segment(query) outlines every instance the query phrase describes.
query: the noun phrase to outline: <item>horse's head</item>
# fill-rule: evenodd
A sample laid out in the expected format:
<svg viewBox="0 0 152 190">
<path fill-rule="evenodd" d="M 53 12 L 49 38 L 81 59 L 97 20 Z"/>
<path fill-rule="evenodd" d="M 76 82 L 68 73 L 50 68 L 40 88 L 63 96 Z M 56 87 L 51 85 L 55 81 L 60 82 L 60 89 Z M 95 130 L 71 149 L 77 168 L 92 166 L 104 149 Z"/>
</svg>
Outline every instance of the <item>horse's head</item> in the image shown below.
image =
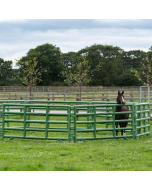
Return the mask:
<svg viewBox="0 0 152 190">
<path fill-rule="evenodd" d="M 124 92 L 123 90 L 121 94 L 119 90 L 118 92 L 118 95 L 116 101 L 117 99 L 117 104 L 121 104 L 125 105 L 125 102 L 123 94 L 124 94 Z"/>
</svg>

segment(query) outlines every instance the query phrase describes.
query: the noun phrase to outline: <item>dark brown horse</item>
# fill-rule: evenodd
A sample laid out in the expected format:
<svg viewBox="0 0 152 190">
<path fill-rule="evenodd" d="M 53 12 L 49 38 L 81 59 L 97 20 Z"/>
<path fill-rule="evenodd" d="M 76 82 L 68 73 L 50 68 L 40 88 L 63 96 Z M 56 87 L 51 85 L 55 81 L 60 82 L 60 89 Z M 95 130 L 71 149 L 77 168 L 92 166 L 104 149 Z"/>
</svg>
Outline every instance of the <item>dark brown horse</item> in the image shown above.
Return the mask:
<svg viewBox="0 0 152 190">
<path fill-rule="evenodd" d="M 121 94 L 119 90 L 118 92 L 118 95 L 116 101 L 117 99 L 117 104 L 120 104 L 125 105 L 124 96 L 123 97 L 124 92 L 123 90 Z M 115 115 L 115 120 L 120 120 L 127 119 L 129 118 L 129 114 L 121 114 L 119 115 Z M 124 112 L 122 111 L 126 112 L 130 110 L 129 109 L 127 106 L 123 106 L 121 107 L 115 107 L 115 112 Z M 118 122 L 120 123 L 115 123 L 116 127 L 117 128 L 118 128 L 118 124 L 120 125 L 120 129 L 122 127 L 126 127 L 126 126 L 128 122 Z M 121 135 L 123 135 L 123 130 L 121 130 Z M 118 136 L 118 131 L 116 131 L 116 136 Z M 125 134 L 125 129 L 124 131 L 124 136 Z"/>
</svg>

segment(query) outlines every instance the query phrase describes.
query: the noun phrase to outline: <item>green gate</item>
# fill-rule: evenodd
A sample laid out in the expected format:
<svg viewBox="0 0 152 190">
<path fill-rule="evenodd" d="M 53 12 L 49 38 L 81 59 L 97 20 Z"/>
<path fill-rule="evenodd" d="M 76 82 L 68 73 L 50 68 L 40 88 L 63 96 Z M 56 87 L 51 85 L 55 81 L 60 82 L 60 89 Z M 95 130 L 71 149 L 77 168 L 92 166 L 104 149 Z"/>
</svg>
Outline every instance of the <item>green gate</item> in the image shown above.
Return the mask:
<svg viewBox="0 0 152 190">
<path fill-rule="evenodd" d="M 54 140 L 60 140 L 58 141 L 66 140 L 69 142 L 73 139 L 75 143 L 78 140 L 85 141 L 83 140 L 98 139 L 127 138 L 138 138 L 142 135 L 150 135 L 150 103 L 125 103 L 129 108 L 129 112 L 119 112 L 115 112 L 115 106 L 123 106 L 117 104 L 114 102 L 97 102 L 93 101 L 90 105 L 88 102 L 77 102 L 70 101 L 72 102 L 38 101 L 28 101 L 28 104 L 12 104 L 14 103 L 3 104 L 2 121 L 2 136 L 3 140 L 6 138 L 14 139 L 13 138 L 37 139 Z M 129 119 L 125 120 L 115 120 L 115 115 L 129 113 Z M 128 122 L 127 127 L 125 128 L 115 128 L 115 122 Z M 121 135 L 121 130 L 125 130 L 126 134 L 125 136 Z M 118 131 L 118 136 L 116 136 L 116 131 Z M 75 105 L 80 103 L 84 105 Z"/>
<path fill-rule="evenodd" d="M 2 118 L 3 114 L 2 109 L 2 105 L 0 105 L 0 138 L 2 134 Z"/>
<path fill-rule="evenodd" d="M 0 100 L 0 137 L 2 134 L 2 124 L 3 110 L 3 103 L 11 103 L 14 104 L 12 103 L 19 104 L 25 103 L 25 100 Z M 5 109 L 9 110 L 11 108 L 8 107 Z M 7 125 L 9 126 L 9 122 Z M 14 109 L 13 106 L 12 109 Z M 6 117 L 9 118 L 9 116 Z M 20 111 L 22 111 L 21 109 Z"/>
<path fill-rule="evenodd" d="M 150 135 L 150 104 L 148 103 L 126 103 L 126 106 L 130 107 L 129 108 L 129 112 L 115 112 L 115 107 L 118 106 L 122 106 L 124 105 L 119 105 L 115 103 L 107 102 L 92 102 L 91 105 L 84 106 L 78 105 L 79 106 L 74 106 L 74 114 L 75 118 L 74 123 L 74 143 L 78 140 L 101 139 L 122 138 L 139 138 L 139 136 L 144 135 Z M 124 114 L 126 113 L 130 114 L 129 115 L 129 119 L 125 120 L 115 120 L 115 115 L 118 114 Z M 125 128 L 115 128 L 115 123 L 117 122 L 128 122 L 127 127 Z M 83 108 L 88 109 L 89 107 L 89 112 L 87 113 L 76 113 Z M 119 135 L 121 130 L 125 130 L 126 134 L 125 136 Z M 119 132 L 117 137 L 116 134 L 116 130 Z M 80 120 L 76 120 L 76 117 L 80 118 L 78 119 Z M 88 129 L 87 125 L 91 126 Z M 89 117 L 89 120 L 86 118 Z M 142 111 L 141 109 L 142 106 Z"/>
<path fill-rule="evenodd" d="M 17 105 L 13 104 L 3 104 L 3 108 L 2 135 L 3 141 L 6 137 L 11 139 L 15 138 L 34 139 L 56 140 L 68 140 L 69 143 L 70 141 L 70 133 L 71 133 L 70 129 L 71 121 L 70 123 L 71 110 L 71 106 L 69 105 L 45 105 L 23 104 Z M 23 108 L 23 112 L 16 111 L 16 112 L 8 110 L 6 111 L 7 107 L 19 110 Z M 33 112 L 30 112 L 31 109 L 37 109 L 42 110 L 37 113 Z M 42 120 L 38 119 L 41 115 Z M 50 111 L 54 111 L 53 113 L 51 112 L 50 114 Z M 64 113 L 60 112 L 64 111 Z M 19 116 L 23 116 L 22 118 Z M 9 126 L 7 125 L 9 122 Z M 65 135 L 62 134 L 65 133 Z M 15 127 L 14 125 L 15 122 Z"/>
<path fill-rule="evenodd" d="M 134 105 L 136 112 L 135 118 L 136 124 L 136 137 L 138 138 L 140 136 L 145 135 L 149 135 L 150 133 L 150 104 L 148 103 L 137 103 Z"/>
</svg>

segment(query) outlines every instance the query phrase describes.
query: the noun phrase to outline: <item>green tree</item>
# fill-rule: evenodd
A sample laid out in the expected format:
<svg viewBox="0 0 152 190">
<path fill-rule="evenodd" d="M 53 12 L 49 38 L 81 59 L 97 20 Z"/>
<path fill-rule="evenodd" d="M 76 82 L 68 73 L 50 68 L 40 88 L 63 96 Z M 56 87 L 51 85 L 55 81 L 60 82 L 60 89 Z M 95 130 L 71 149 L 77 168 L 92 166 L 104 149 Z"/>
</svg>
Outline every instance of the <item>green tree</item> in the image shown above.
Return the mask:
<svg viewBox="0 0 152 190">
<path fill-rule="evenodd" d="M 151 65 L 152 59 L 150 60 L 142 60 L 141 64 L 140 62 L 140 66 L 141 66 L 139 70 L 135 69 L 131 69 L 130 71 L 139 79 L 139 82 L 140 80 L 142 84 L 147 85 L 152 85 L 152 69 Z"/>
<path fill-rule="evenodd" d="M 143 85 L 152 85 L 152 45 L 150 49 L 149 47 L 149 51 L 145 54 L 147 56 L 144 56 L 139 64 L 139 67 L 135 69 L 135 68 L 130 69 L 130 70 L 138 79 Z"/>
<path fill-rule="evenodd" d="M 76 58 L 77 53 L 75 52 L 69 52 L 67 53 L 63 53 L 62 58 L 62 62 L 65 68 L 71 68 L 73 65 L 73 63 Z"/>
<path fill-rule="evenodd" d="M 0 60 L 0 85 L 9 85 L 9 79 L 12 79 L 12 77 L 14 74 L 12 67 L 12 63 L 13 65 L 12 61 L 4 61 L 1 57 Z"/>
<path fill-rule="evenodd" d="M 139 80 L 137 76 L 133 75 L 135 74 L 130 71 L 132 69 L 127 69 L 123 71 L 122 74 L 119 75 L 116 80 L 115 83 L 116 86 L 140 86 L 142 85 L 142 81 Z"/>
<path fill-rule="evenodd" d="M 86 58 L 90 67 L 89 72 L 91 78 L 90 85 L 102 85 L 107 86 L 112 85 L 114 84 L 118 74 L 119 74 L 122 61 L 122 55 L 124 51 L 118 47 L 115 47 L 107 45 L 98 45 L 96 44 L 89 47 L 87 47 L 79 51 L 78 51 L 77 55 L 84 55 Z"/>
<path fill-rule="evenodd" d="M 71 69 L 68 74 L 67 71 L 62 72 L 62 75 L 67 77 L 65 78 L 67 79 L 64 79 L 69 81 L 69 84 L 79 86 L 80 102 L 81 100 L 81 87 L 84 85 L 88 84 L 90 81 L 89 75 L 88 74 L 90 66 L 88 65 L 88 61 L 86 60 L 84 56 L 80 56 L 76 58 L 76 64 L 77 62 L 75 70 L 74 69 L 73 73 Z"/>
<path fill-rule="evenodd" d="M 22 61 L 22 59 L 17 62 L 17 64 L 19 67 L 19 71 L 22 77 L 23 84 L 27 85 L 30 89 L 30 96 L 31 98 L 31 93 L 34 85 L 35 87 L 39 81 L 40 82 L 42 80 L 41 77 L 41 72 L 40 72 L 42 68 L 37 69 L 37 65 L 38 61 L 37 62 L 36 58 L 32 58 L 34 59 L 31 59 L 27 61 Z"/>
<path fill-rule="evenodd" d="M 37 69 L 41 67 L 42 67 L 43 71 L 41 72 L 42 80 L 37 84 L 47 86 L 52 85 L 57 81 L 62 81 L 62 78 L 60 74 L 63 69 L 62 58 L 62 54 L 59 47 L 57 47 L 51 44 L 45 43 L 47 44 L 45 44 L 38 46 L 34 49 L 30 49 L 27 54 L 27 56 L 23 57 L 22 60 L 25 61 L 32 59 L 35 57 L 37 58 L 37 62 L 38 62 L 36 67 Z"/>
</svg>

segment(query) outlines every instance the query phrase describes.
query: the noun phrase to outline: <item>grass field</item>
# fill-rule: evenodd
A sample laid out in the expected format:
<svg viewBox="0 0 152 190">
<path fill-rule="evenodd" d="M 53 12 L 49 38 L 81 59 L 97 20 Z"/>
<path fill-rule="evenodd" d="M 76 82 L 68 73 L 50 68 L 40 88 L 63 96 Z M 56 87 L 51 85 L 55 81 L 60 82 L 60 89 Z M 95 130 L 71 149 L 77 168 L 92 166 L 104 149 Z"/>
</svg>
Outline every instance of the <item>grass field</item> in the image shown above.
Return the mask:
<svg viewBox="0 0 152 190">
<path fill-rule="evenodd" d="M 83 142 L 77 141 L 77 143 L 69 143 L 66 141 L 62 142 L 45 140 L 17 139 L 2 141 L 2 137 L 0 137 L 0 171 L 152 171 L 152 135 L 148 136 L 142 136 L 137 140 L 114 139 L 100 140 L 87 140 Z M 35 124 L 36 127 L 41 124 Z M 40 120 L 44 118 L 39 117 Z M 31 132 L 32 137 L 33 136 L 33 132 Z M 17 122 L 15 125 L 18 126 Z M 151 124 L 152 126 L 152 119 Z"/>
<path fill-rule="evenodd" d="M 136 140 L 123 140 L 125 139 L 110 140 L 86 141 L 82 143 L 61 143 L 49 141 L 33 140 L 16 140 L 0 141 L 0 171 L 152 171 L 152 136 L 146 137 L 146 136 Z"/>
<path fill-rule="evenodd" d="M 103 140 L 90 140 L 82 142 L 72 143 L 74 142 L 68 143 L 66 140 L 62 143 L 58 141 L 40 140 L 35 140 L 17 139 L 2 141 L 0 136 L 0 171 L 152 171 L 152 135 L 140 137 L 138 140 L 113 139 Z"/>
</svg>

